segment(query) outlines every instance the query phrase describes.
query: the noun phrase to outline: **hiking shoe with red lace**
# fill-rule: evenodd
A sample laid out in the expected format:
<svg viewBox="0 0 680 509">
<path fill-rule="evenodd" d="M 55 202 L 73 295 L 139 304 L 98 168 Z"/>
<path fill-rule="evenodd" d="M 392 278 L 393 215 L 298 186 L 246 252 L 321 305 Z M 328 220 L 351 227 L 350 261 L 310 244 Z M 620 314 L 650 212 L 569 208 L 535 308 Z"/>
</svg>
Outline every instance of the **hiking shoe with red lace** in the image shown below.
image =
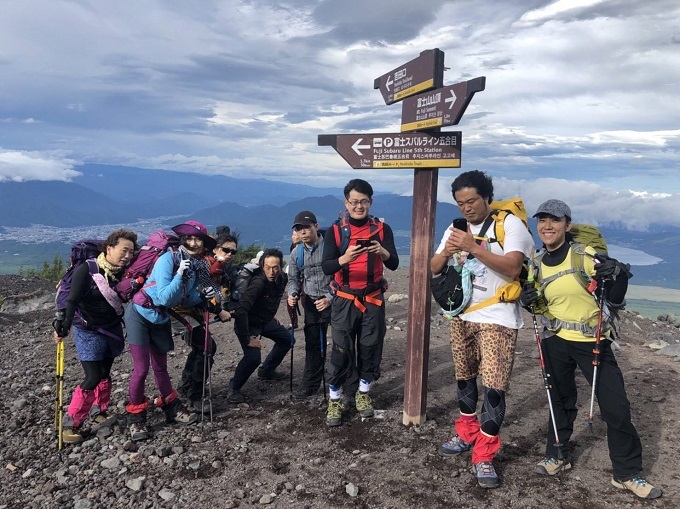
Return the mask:
<svg viewBox="0 0 680 509">
<path fill-rule="evenodd" d="M 620 489 L 626 489 L 632 492 L 638 497 L 650 499 L 659 498 L 662 494 L 662 490 L 646 482 L 644 478 L 640 476 L 636 476 L 626 481 L 619 481 L 612 477 L 612 485 Z"/>
<path fill-rule="evenodd" d="M 445 457 L 449 457 L 457 455 L 470 450 L 473 444 L 468 443 L 461 439 L 458 435 L 454 435 L 452 438 L 445 442 L 440 446 L 438 451 L 441 456 Z"/>
<path fill-rule="evenodd" d="M 492 462 L 481 462 L 473 466 L 473 472 L 477 479 L 478 484 L 481 488 L 490 489 L 499 487 L 500 481 Z"/>
<path fill-rule="evenodd" d="M 535 472 L 542 475 L 550 475 L 550 476 L 558 474 L 560 472 L 565 471 L 571 469 L 572 465 L 568 460 L 564 459 L 558 459 L 551 457 L 547 456 L 538 463 L 535 469 Z"/>
</svg>

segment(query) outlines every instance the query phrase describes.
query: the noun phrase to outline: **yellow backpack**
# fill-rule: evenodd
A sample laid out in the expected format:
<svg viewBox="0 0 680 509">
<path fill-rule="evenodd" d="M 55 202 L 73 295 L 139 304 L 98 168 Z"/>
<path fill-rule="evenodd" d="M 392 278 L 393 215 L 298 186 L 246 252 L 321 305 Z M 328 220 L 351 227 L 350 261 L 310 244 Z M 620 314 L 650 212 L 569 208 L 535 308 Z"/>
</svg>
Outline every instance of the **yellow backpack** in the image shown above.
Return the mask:
<svg viewBox="0 0 680 509">
<path fill-rule="evenodd" d="M 503 248 L 505 235 L 504 226 L 504 221 L 508 214 L 514 215 L 520 219 L 528 229 L 528 214 L 521 198 L 516 197 L 503 200 L 495 200 L 489 205 L 494 212 L 491 213 L 491 217 L 495 220 L 495 238 Z"/>
</svg>

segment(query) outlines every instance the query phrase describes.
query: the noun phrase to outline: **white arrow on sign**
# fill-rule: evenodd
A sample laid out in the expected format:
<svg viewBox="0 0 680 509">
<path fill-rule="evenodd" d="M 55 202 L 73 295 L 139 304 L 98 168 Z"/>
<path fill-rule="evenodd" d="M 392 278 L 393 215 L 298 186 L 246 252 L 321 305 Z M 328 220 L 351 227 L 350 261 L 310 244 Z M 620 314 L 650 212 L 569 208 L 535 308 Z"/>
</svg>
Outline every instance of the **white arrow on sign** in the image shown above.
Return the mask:
<svg viewBox="0 0 680 509">
<path fill-rule="evenodd" d="M 452 96 L 444 99 L 445 103 L 450 103 L 449 105 L 449 109 L 453 109 L 452 108 L 457 98 L 455 94 L 455 90 L 453 89 L 450 90 L 451 95 Z"/>
<path fill-rule="evenodd" d="M 369 145 L 362 145 L 360 144 L 363 139 L 364 138 L 360 138 L 350 147 L 354 150 L 357 155 L 361 156 L 363 155 L 361 151 L 359 150 L 369 149 L 372 147 Z"/>
<path fill-rule="evenodd" d="M 390 88 L 393 82 L 392 78 L 391 80 L 391 75 L 389 75 L 386 81 L 386 87 L 387 91 L 390 91 Z"/>
</svg>

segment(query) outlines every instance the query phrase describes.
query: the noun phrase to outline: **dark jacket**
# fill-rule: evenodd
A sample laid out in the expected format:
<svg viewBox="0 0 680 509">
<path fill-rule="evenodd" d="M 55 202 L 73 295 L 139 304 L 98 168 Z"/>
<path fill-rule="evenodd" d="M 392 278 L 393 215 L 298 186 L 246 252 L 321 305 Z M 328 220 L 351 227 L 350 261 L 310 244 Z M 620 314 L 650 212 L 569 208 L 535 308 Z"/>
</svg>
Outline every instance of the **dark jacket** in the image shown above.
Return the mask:
<svg viewBox="0 0 680 509">
<path fill-rule="evenodd" d="M 66 307 L 64 325 L 67 330 L 71 327 L 77 310 L 90 327 L 102 327 L 107 328 L 112 327 L 120 323 L 122 319 L 104 297 L 92 280 L 87 263 L 84 263 L 74 271 Z M 75 317 L 75 325 L 80 326 L 79 320 Z M 109 286 L 114 286 L 117 281 L 113 281 Z M 104 273 L 103 269 L 99 269 L 100 274 Z"/>
<path fill-rule="evenodd" d="M 246 290 L 241 296 L 234 314 L 234 331 L 241 341 L 247 341 L 251 326 L 262 326 L 274 319 L 285 291 L 288 280 L 287 275 L 283 272 L 273 283 L 267 280 L 261 271 L 253 276 Z"/>
</svg>

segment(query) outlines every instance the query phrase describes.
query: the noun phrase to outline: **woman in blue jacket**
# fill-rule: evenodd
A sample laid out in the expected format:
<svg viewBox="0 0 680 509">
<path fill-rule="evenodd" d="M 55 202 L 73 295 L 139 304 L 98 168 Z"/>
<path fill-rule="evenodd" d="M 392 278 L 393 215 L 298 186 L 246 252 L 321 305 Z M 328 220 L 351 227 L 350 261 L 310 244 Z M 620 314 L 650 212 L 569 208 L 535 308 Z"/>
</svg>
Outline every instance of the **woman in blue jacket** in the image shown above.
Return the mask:
<svg viewBox="0 0 680 509">
<path fill-rule="evenodd" d="M 132 441 L 147 439 L 146 415 L 149 401 L 144 392 L 145 379 L 151 366 L 160 396 L 154 402 L 165 411 L 167 423 L 191 424 L 197 421 L 198 415 L 187 411 L 173 388 L 167 368 L 167 353 L 174 349 L 169 309 L 176 306 L 191 307 L 200 304 L 203 299 L 215 295 L 210 285 L 203 292 L 199 291 L 203 277 L 199 277 L 199 269 L 203 267 L 202 260 L 205 250 L 215 248 L 215 240 L 209 236 L 204 225 L 195 221 L 188 221 L 171 229 L 180 237 L 180 249 L 176 252 L 168 251 L 157 260 L 143 289 L 135 295 L 125 314 L 125 323 L 133 364 L 133 371 L 129 385 L 128 422 Z"/>
</svg>

